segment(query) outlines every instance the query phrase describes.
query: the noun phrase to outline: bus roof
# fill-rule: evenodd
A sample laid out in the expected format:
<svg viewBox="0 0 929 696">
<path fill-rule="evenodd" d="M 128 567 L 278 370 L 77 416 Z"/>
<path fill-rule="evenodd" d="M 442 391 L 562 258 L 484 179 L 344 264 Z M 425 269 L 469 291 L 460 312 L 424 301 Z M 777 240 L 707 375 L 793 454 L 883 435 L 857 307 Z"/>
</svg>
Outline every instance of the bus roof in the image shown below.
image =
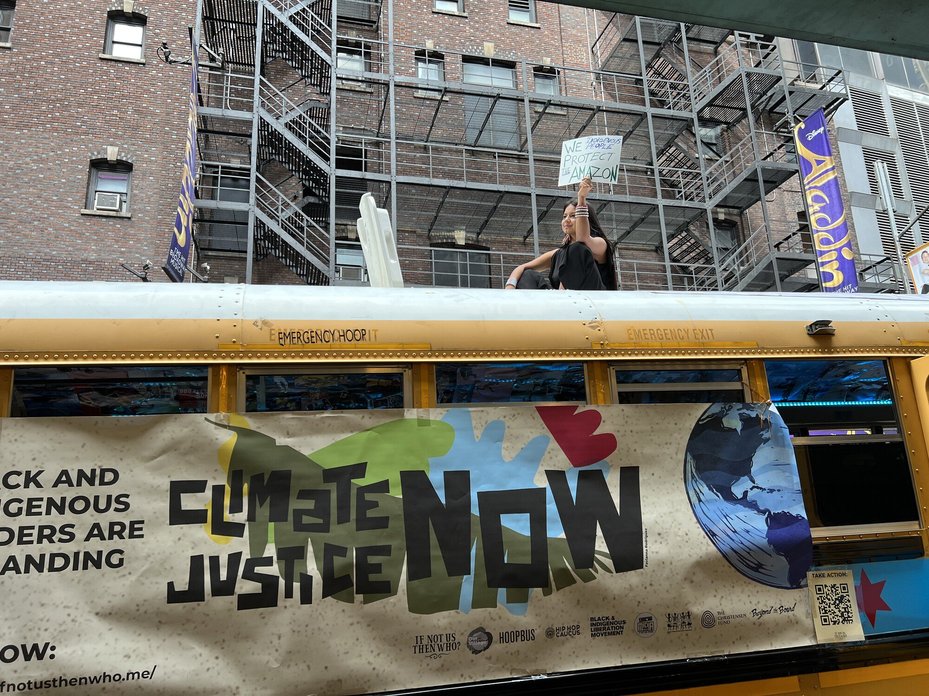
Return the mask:
<svg viewBox="0 0 929 696">
<path fill-rule="evenodd" d="M 117 358 L 116 351 L 155 360 L 160 355 L 168 362 L 211 360 L 431 360 L 451 357 L 465 359 L 597 359 L 715 355 L 923 355 L 929 352 L 929 307 L 920 296 L 691 292 L 540 292 L 445 288 L 390 289 L 270 285 L 44 282 L 0 282 L 0 360 L 4 364 L 61 360 L 67 362 Z M 817 321 L 827 324 L 811 335 Z"/>
</svg>

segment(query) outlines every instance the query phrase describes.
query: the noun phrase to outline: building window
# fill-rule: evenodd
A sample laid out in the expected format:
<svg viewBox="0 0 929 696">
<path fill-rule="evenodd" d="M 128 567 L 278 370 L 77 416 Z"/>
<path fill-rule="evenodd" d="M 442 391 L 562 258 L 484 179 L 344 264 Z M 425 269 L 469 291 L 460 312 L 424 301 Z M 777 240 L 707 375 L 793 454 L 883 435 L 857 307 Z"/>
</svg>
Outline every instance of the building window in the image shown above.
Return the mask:
<svg viewBox="0 0 929 696">
<path fill-rule="evenodd" d="M 804 41 L 795 41 L 796 52 L 802 79 L 809 82 L 820 82 L 820 63 L 818 58 L 815 43 Z"/>
<path fill-rule="evenodd" d="M 535 0 L 508 0 L 508 18 L 510 22 L 531 23 L 535 23 L 536 19 L 535 4 Z"/>
<path fill-rule="evenodd" d="M 365 259 L 363 251 L 359 242 L 337 241 L 336 246 L 335 271 L 336 278 L 346 284 L 359 284 L 365 282 L 367 278 Z"/>
<path fill-rule="evenodd" d="M 106 40 L 104 54 L 114 57 L 141 60 L 143 56 L 145 28 L 145 18 L 137 15 L 129 15 L 118 13 L 113 13 L 108 17 Z"/>
<path fill-rule="evenodd" d="M 885 80 L 891 84 L 923 92 L 929 92 L 929 62 L 905 57 L 888 55 L 879 55 Z"/>
<path fill-rule="evenodd" d="M 497 98 L 466 93 L 462 98 L 467 144 L 475 146 L 484 146 L 516 149 L 519 145 L 518 115 L 519 101 L 514 98 Z M 463 82 L 470 84 L 491 87 L 515 88 L 516 84 L 514 65 L 497 61 L 465 61 L 463 65 Z"/>
<path fill-rule="evenodd" d="M 364 51 L 362 47 L 358 46 L 354 46 L 342 45 L 337 48 L 337 59 L 336 66 L 338 70 L 364 72 L 366 69 L 366 64 Z"/>
<path fill-rule="evenodd" d="M 338 3 L 338 19 L 359 22 L 365 24 L 369 24 L 375 22 L 377 18 L 377 11 L 379 3 L 368 0 L 340 0 Z"/>
<path fill-rule="evenodd" d="M 464 0 L 434 0 L 434 10 L 445 12 L 460 13 L 464 12 Z"/>
<path fill-rule="evenodd" d="M 90 167 L 86 208 L 93 211 L 124 213 L 128 212 L 132 165 L 125 162 L 111 162 L 106 160 L 101 162 L 93 162 Z"/>
<path fill-rule="evenodd" d="M 354 223 L 359 217 L 359 205 L 362 197 L 368 190 L 368 183 L 364 174 L 366 170 L 366 153 L 362 145 L 345 141 L 336 147 L 336 191 L 335 196 L 336 220 Z M 358 173 L 353 176 L 351 172 Z"/>
<path fill-rule="evenodd" d="M 13 21 L 15 10 L 15 2 L 11 0 L 0 0 L 0 43 L 10 43 L 13 25 Z"/>
<path fill-rule="evenodd" d="M 220 163 L 210 163 L 204 162 L 197 195 L 205 200 L 216 201 L 215 207 L 200 209 L 199 232 L 196 238 L 201 249 L 217 251 L 245 252 L 247 248 L 248 208 L 250 197 L 250 175 L 247 169 Z"/>
<path fill-rule="evenodd" d="M 558 73 L 553 70 L 536 69 L 534 72 L 535 90 L 537 93 L 553 97 L 560 96 L 560 86 Z"/>
<path fill-rule="evenodd" d="M 840 67 L 849 72 L 871 76 L 875 76 L 869 53 L 862 50 L 825 44 L 815 44 L 819 59 L 819 65 L 834 68 Z M 802 59 L 808 71 L 808 64 L 811 59 L 811 53 L 808 48 L 801 48 Z"/>
<path fill-rule="evenodd" d="M 440 363 L 436 365 L 436 398 L 438 404 L 501 404 L 525 402 L 564 402 L 587 403 L 584 366 L 580 363 Z"/>
<path fill-rule="evenodd" d="M 491 288 L 491 279 L 490 256 L 486 250 L 482 251 L 457 248 L 432 248 L 433 282 L 435 286 L 450 287 Z"/>
<path fill-rule="evenodd" d="M 445 73 L 444 54 L 433 51 L 427 51 L 419 50 L 416 55 L 416 74 L 418 79 L 433 81 L 444 81 L 445 77 Z"/>
</svg>

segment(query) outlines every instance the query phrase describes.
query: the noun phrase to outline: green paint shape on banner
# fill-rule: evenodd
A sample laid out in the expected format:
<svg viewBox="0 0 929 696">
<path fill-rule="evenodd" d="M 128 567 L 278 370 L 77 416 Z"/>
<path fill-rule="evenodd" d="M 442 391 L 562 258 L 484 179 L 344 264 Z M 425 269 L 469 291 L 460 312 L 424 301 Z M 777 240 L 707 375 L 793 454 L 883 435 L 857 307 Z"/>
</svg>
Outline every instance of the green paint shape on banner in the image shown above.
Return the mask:
<svg viewBox="0 0 929 696">
<path fill-rule="evenodd" d="M 367 461 L 366 477 L 354 480 L 360 486 L 388 479 L 390 486 L 390 495 L 401 495 L 399 472 L 420 470 L 429 473 L 429 459 L 445 455 L 451 448 L 455 435 L 453 427 L 445 422 L 425 419 L 404 419 L 387 423 L 349 436 L 309 455 L 316 463 L 327 469 Z"/>
</svg>

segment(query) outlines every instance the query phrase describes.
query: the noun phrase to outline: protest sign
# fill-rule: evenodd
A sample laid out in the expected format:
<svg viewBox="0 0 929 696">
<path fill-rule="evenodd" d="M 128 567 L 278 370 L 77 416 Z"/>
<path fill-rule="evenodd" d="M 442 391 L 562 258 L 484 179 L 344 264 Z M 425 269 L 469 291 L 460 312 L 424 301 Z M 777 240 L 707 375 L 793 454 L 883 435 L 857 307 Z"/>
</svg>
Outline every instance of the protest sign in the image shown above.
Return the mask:
<svg viewBox="0 0 929 696">
<path fill-rule="evenodd" d="M 621 171 L 620 158 L 623 137 L 619 135 L 598 135 L 564 141 L 562 147 L 558 185 L 563 186 L 579 182 L 586 176 L 590 176 L 593 182 L 617 183 Z"/>
</svg>

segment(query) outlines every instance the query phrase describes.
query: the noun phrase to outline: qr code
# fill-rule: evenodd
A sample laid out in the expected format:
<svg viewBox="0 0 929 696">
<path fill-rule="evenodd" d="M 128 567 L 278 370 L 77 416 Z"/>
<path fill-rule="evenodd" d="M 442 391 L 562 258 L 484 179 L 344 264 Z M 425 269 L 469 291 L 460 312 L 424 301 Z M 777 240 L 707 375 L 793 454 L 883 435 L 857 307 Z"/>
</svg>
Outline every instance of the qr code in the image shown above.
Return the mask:
<svg viewBox="0 0 929 696">
<path fill-rule="evenodd" d="M 848 583 L 830 583 L 828 584 L 815 584 L 815 593 L 818 601 L 819 621 L 824 626 L 830 626 L 849 625 L 854 623 L 852 601 Z"/>
</svg>

